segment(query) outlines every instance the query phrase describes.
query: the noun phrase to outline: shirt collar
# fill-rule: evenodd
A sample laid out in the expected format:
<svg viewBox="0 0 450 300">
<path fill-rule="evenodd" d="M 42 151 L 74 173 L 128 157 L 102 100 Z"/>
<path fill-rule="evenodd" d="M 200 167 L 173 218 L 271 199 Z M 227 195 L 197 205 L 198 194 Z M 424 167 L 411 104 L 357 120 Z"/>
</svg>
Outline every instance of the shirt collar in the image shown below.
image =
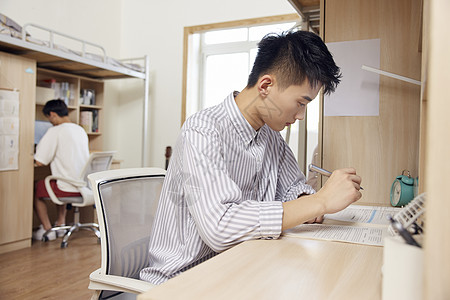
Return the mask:
<svg viewBox="0 0 450 300">
<path fill-rule="evenodd" d="M 240 93 L 235 91 L 225 99 L 224 104 L 225 108 L 234 127 L 244 142 L 245 144 L 249 144 L 258 136 L 258 132 L 251 126 L 245 118 L 237 105 L 235 101 L 235 97 Z"/>
</svg>

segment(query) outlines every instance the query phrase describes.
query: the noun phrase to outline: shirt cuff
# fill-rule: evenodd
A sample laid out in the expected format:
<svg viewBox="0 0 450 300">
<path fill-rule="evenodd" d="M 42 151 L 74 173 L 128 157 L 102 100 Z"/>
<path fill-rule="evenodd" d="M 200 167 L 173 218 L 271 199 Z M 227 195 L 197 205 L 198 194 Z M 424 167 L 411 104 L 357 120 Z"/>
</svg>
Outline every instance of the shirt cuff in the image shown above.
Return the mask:
<svg viewBox="0 0 450 300">
<path fill-rule="evenodd" d="M 315 194 L 316 192 L 311 186 L 305 183 L 303 183 L 299 182 L 296 186 L 294 186 L 288 191 L 283 200 L 283 202 L 291 201 L 292 200 L 296 199 L 301 195 L 306 195 Z"/>
<path fill-rule="evenodd" d="M 270 202 L 262 202 L 260 206 L 260 233 L 262 239 L 276 239 L 280 236 L 281 232 L 282 226 L 283 206 L 281 201 L 272 201 Z"/>
</svg>

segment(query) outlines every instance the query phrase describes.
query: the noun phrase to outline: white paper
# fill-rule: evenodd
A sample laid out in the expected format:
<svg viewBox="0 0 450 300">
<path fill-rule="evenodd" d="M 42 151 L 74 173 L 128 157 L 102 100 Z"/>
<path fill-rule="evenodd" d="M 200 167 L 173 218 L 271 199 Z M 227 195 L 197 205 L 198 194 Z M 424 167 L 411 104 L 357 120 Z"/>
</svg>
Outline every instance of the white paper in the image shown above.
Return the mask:
<svg viewBox="0 0 450 300">
<path fill-rule="evenodd" d="M 364 206 L 362 205 L 350 205 L 345 209 L 337 213 L 333 214 L 328 214 L 324 216 L 325 220 L 333 220 L 349 222 L 354 222 L 372 224 L 389 225 L 388 215 L 394 216 L 398 212 L 402 209 L 401 208 L 391 207 Z"/>
<path fill-rule="evenodd" d="M 290 236 L 324 240 L 345 242 L 377 246 L 383 246 L 383 241 L 385 236 L 388 236 L 387 228 L 377 227 L 369 227 L 353 226 L 337 225 L 315 224 L 302 224 L 291 229 L 285 232 L 284 236 Z"/>
<path fill-rule="evenodd" d="M 351 205 L 338 213 L 324 215 L 324 224 L 305 224 L 299 225 L 291 229 L 287 230 L 283 233 L 286 236 L 326 240 L 361 244 L 377 246 L 383 246 L 384 237 L 391 235 L 388 232 L 389 221 L 387 217 L 389 215 L 394 216 L 401 208 L 355 205 Z"/>
<path fill-rule="evenodd" d="M 379 116 L 379 75 L 374 73 L 362 70 L 362 65 L 367 65 L 376 68 L 380 67 L 380 39 L 372 39 L 370 40 L 363 40 L 327 43 L 328 48 L 333 55 L 335 62 L 341 69 L 343 77 L 335 92 L 330 95 L 324 97 L 324 116 Z"/>
<path fill-rule="evenodd" d="M 19 143 L 19 92 L 17 91 L 4 90 L 0 89 L 0 171 L 11 170 L 18 170 Z"/>
<path fill-rule="evenodd" d="M 18 135 L 19 133 L 19 118 L 17 117 L 0 117 L 0 134 L 5 135 Z"/>
</svg>

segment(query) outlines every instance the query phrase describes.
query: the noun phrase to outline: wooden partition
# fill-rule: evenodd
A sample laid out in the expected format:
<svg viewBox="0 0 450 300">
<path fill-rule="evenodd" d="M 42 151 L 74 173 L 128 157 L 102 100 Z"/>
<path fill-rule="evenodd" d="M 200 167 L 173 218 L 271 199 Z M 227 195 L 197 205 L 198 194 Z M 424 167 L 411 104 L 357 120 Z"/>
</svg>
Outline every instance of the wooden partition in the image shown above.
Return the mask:
<svg viewBox="0 0 450 300">
<path fill-rule="evenodd" d="M 450 81 L 450 41 L 448 32 L 450 23 L 449 13 L 450 9 L 450 0 L 438 0 L 432 1 L 426 0 L 424 4 L 424 50 L 428 50 L 424 60 L 426 69 L 421 80 L 425 83 L 423 93 L 423 119 L 425 123 L 425 131 L 421 145 L 424 150 L 424 164 L 425 190 L 427 194 L 426 217 L 425 253 L 425 289 L 424 299 L 450 299 L 450 196 L 448 192 L 450 163 L 449 155 L 450 151 L 450 101 L 447 89 Z"/>
<path fill-rule="evenodd" d="M 419 173 L 420 92 L 420 86 L 384 76 L 380 76 L 379 85 L 379 116 L 323 116 L 323 141 L 322 164 L 324 168 L 332 170 L 349 166 L 355 167 L 363 179 L 364 192 L 359 204 L 389 205 L 390 188 L 395 178 L 405 169 L 410 171 L 412 176 L 418 177 Z M 323 0 L 320 6 L 324 9 L 323 36 L 325 43 L 374 39 L 380 39 L 380 69 L 417 80 L 421 79 L 421 53 L 419 47 L 421 36 L 421 0 Z"/>
<path fill-rule="evenodd" d="M 7 89 L 17 89 L 19 93 L 19 151 L 18 164 L 19 168 L 16 170 L 0 171 L 0 253 L 6 252 L 31 246 L 32 225 L 33 177 L 34 124 L 35 114 L 34 106 L 35 102 L 36 62 L 33 60 L 0 52 L 0 88 Z"/>
</svg>

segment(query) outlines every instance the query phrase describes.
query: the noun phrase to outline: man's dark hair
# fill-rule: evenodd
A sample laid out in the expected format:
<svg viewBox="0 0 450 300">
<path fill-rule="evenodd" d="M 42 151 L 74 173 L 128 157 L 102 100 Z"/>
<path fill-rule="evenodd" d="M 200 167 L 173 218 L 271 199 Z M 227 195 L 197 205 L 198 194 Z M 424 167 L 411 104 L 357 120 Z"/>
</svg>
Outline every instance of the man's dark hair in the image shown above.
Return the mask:
<svg viewBox="0 0 450 300">
<path fill-rule="evenodd" d="M 319 36 L 311 32 L 305 31 L 289 31 L 278 34 L 268 34 L 258 43 L 258 52 L 251 72 L 248 79 L 247 87 L 253 87 L 257 82 L 260 77 L 266 74 L 272 74 L 276 76 L 280 88 L 285 89 L 292 85 L 301 85 L 307 78 L 313 88 L 321 83 L 324 88 L 324 93 L 329 94 L 333 92 L 339 83 L 341 76 L 340 69 L 335 63 L 331 54 L 324 43 Z"/>
<path fill-rule="evenodd" d="M 64 101 L 57 99 L 53 99 L 55 100 L 49 100 L 45 105 L 42 110 L 45 116 L 49 116 L 50 112 L 54 112 L 59 115 L 58 116 L 62 117 L 68 115 L 68 109 Z"/>
</svg>

